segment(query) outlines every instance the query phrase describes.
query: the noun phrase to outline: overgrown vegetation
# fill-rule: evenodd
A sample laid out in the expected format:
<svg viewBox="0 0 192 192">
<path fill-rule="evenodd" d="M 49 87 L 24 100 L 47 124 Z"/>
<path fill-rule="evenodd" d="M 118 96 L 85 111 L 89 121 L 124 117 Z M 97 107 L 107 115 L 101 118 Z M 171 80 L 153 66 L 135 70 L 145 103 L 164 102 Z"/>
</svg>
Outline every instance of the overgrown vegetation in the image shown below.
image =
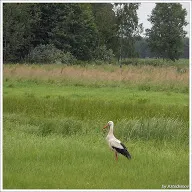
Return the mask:
<svg viewBox="0 0 192 192">
<path fill-rule="evenodd" d="M 4 65 L 3 122 L 3 189 L 113 189 L 161 189 L 162 184 L 178 183 L 189 186 L 189 108 L 188 81 L 188 72 L 180 73 L 175 67 L 131 66 L 124 67 L 122 73 L 117 66 L 111 65 L 94 66 L 90 65 L 80 66 L 46 65 Z M 109 120 L 113 120 L 115 124 L 115 134 L 128 148 L 133 158 L 129 161 L 120 155 L 119 162 L 115 162 L 114 154 L 108 148 L 105 138 L 107 133 L 102 128 Z M 156 90 L 146 88 L 147 82 L 155 87 L 162 82 Z M 123 82 L 116 74 L 122 74 Z M 131 75 L 131 79 L 124 78 Z M 181 91 L 184 86 L 186 91 Z M 112 178 L 116 178 L 112 184 Z M 166 71 L 166 75 L 162 76 Z"/>
<path fill-rule="evenodd" d="M 99 65 L 95 65 L 95 62 L 91 63 L 92 64 L 81 63 L 81 66 L 77 65 L 78 66 L 56 65 L 52 64 L 46 65 L 10 65 L 6 64 L 4 67 L 5 80 L 9 86 L 14 86 L 15 83 L 14 80 L 21 82 L 28 83 L 33 82 L 37 84 L 47 83 L 48 84 L 68 85 L 72 85 L 90 87 L 116 87 L 134 89 L 146 91 L 164 91 L 173 92 L 188 93 L 189 89 L 188 90 L 189 83 L 188 79 L 189 75 L 189 65 L 188 60 L 179 60 L 176 64 L 170 61 L 168 62 L 161 60 L 153 59 L 139 59 L 131 59 L 129 60 L 124 60 L 123 63 L 127 64 L 120 69 L 118 65 L 103 65 L 102 61 Z"/>
</svg>

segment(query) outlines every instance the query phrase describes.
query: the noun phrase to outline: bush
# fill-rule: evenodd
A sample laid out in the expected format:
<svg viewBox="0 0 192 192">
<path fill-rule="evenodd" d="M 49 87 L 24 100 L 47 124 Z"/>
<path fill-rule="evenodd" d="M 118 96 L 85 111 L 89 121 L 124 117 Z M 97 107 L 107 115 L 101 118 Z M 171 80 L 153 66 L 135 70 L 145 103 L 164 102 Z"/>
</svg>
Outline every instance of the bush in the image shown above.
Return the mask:
<svg viewBox="0 0 192 192">
<path fill-rule="evenodd" d="M 42 44 L 36 47 L 32 50 L 30 52 L 25 59 L 26 60 L 31 63 L 44 63 L 61 64 L 71 64 L 75 62 L 76 60 L 74 56 L 70 53 L 69 52 L 65 53 L 62 51 L 58 49 L 52 44 L 42 45 Z"/>
<path fill-rule="evenodd" d="M 101 61 L 108 62 L 111 62 L 114 57 L 113 51 L 111 49 L 107 49 L 105 45 L 103 46 L 97 47 L 94 53 L 94 57 L 96 61 L 100 61 L 100 62 L 98 63 L 102 63 Z"/>
<path fill-rule="evenodd" d="M 62 64 L 66 64 L 70 65 L 71 64 L 75 64 L 77 61 L 77 59 L 69 52 L 65 53 L 62 53 L 61 58 L 61 62 Z"/>
</svg>

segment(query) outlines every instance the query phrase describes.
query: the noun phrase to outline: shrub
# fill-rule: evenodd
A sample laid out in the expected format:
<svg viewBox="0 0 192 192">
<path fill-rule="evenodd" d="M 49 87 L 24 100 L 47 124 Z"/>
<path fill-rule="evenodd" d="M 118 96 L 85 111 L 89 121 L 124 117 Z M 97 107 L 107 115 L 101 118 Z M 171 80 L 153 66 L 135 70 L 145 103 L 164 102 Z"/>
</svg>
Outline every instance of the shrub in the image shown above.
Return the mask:
<svg viewBox="0 0 192 192">
<path fill-rule="evenodd" d="M 58 49 L 52 44 L 42 45 L 42 44 L 36 47 L 32 50 L 30 52 L 25 59 L 29 62 L 32 63 L 44 63 L 61 64 L 71 64 L 75 62 L 76 60 L 74 56 L 70 53 L 69 52 L 65 53 L 62 51 Z"/>
<path fill-rule="evenodd" d="M 107 62 L 111 62 L 114 57 L 113 51 L 111 49 L 107 49 L 105 45 L 103 46 L 97 47 L 94 54 L 94 57 L 96 61 L 100 61 L 100 62 L 97 63 L 101 63 L 101 61 L 102 61 Z"/>
<path fill-rule="evenodd" d="M 75 64 L 77 61 L 77 59 L 69 52 L 65 53 L 62 53 L 61 56 L 61 63 L 64 64 L 69 64 L 67 65 Z"/>
</svg>

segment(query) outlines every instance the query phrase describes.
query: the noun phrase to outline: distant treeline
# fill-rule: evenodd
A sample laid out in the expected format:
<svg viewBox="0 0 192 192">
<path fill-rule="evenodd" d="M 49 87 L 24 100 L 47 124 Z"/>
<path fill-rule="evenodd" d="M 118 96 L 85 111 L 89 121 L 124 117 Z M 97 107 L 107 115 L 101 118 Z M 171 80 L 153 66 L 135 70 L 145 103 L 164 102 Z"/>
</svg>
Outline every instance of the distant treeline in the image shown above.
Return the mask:
<svg viewBox="0 0 192 192">
<path fill-rule="evenodd" d="M 36 63 L 40 62 L 45 63 L 72 63 L 78 60 L 87 61 L 98 60 L 110 62 L 114 58 L 128 58 L 139 57 L 143 58 L 148 57 L 155 57 L 159 54 L 150 51 L 146 36 L 145 38 L 140 36 L 143 31 L 142 24 L 139 24 L 138 20 L 137 11 L 139 7 L 140 3 L 114 4 L 104 3 L 100 4 L 96 3 L 88 3 L 84 4 L 76 3 L 3 3 L 3 58 L 4 62 L 27 62 Z M 179 57 L 189 58 L 189 38 L 183 38 L 184 45 L 183 54 Z"/>
<path fill-rule="evenodd" d="M 140 37 L 142 38 L 138 41 L 136 41 L 135 46 L 136 52 L 138 53 L 138 57 L 141 58 L 155 58 L 157 57 L 155 53 L 151 51 L 147 42 L 147 38 L 145 37 Z M 180 57 L 180 58 L 184 58 L 189 59 L 189 38 L 187 37 L 186 36 L 183 40 L 183 44 L 184 44 L 182 53 Z"/>
</svg>

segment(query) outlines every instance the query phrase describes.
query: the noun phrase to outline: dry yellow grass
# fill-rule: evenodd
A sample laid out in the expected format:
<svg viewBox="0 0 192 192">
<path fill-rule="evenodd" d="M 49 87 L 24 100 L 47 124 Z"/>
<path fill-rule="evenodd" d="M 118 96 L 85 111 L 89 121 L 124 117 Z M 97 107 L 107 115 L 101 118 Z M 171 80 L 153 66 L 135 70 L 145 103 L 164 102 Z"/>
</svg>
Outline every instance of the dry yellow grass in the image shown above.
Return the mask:
<svg viewBox="0 0 192 192">
<path fill-rule="evenodd" d="M 3 71 L 4 78 L 22 78 L 27 79 L 46 80 L 50 79 L 57 80 L 65 80 L 67 79 L 84 81 L 104 81 L 119 82 L 123 81 L 124 82 L 137 84 L 144 83 L 151 83 L 156 84 L 171 83 L 183 85 L 188 86 L 189 82 L 189 72 L 188 68 L 183 71 L 178 71 L 177 67 L 169 66 L 162 67 L 146 66 L 124 66 L 122 70 L 116 66 L 102 66 L 90 67 L 68 66 L 64 66 L 44 65 L 40 66 L 28 65 L 4 65 L 4 73 Z"/>
</svg>

